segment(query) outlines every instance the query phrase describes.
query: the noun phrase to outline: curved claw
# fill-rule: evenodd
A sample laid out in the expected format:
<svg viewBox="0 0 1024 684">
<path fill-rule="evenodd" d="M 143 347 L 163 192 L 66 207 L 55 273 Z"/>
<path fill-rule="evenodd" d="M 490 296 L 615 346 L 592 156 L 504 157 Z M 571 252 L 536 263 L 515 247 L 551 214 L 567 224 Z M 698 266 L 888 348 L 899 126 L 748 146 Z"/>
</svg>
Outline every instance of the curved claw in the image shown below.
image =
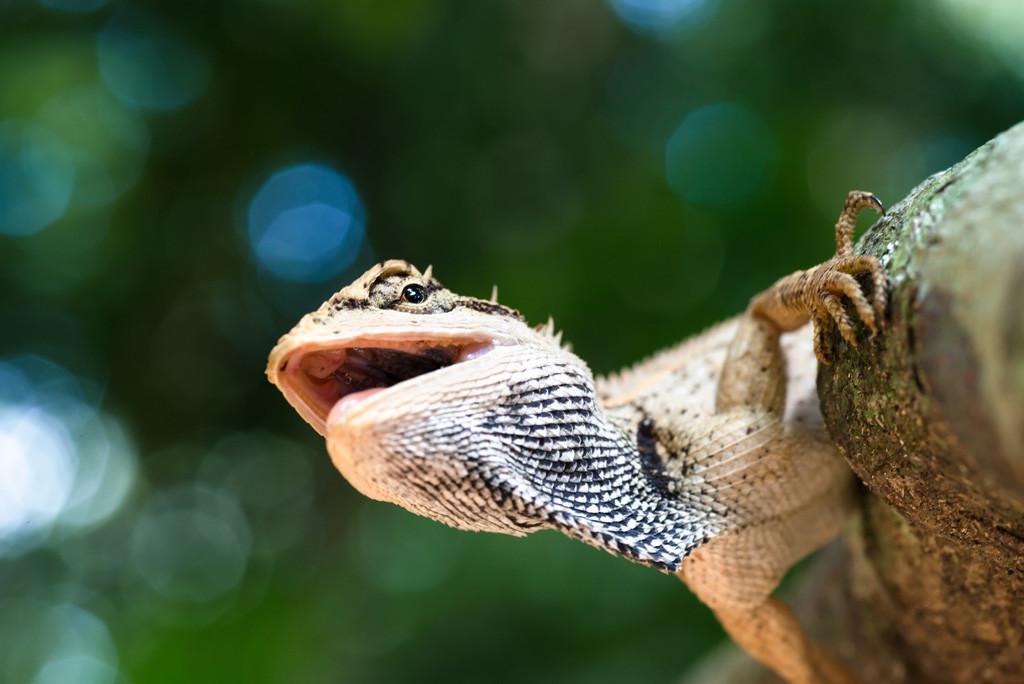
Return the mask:
<svg viewBox="0 0 1024 684">
<path fill-rule="evenodd" d="M 871 256 L 858 255 L 833 259 L 833 272 L 825 286 L 835 294 L 845 294 L 854 304 L 860 317 L 869 329 L 872 336 L 876 335 L 880 324 L 884 317 L 886 286 L 886 277 L 878 260 Z M 853 276 L 865 273 L 871 274 L 873 290 L 871 303 L 869 304 L 863 290 Z"/>
<path fill-rule="evenodd" d="M 884 216 L 887 212 L 886 208 L 878 197 L 875 194 L 871 193 L 869 195 L 869 200 L 870 204 L 880 215 Z"/>
<path fill-rule="evenodd" d="M 815 355 L 821 365 L 830 365 L 832 359 L 831 338 L 827 333 L 831 327 L 831 320 L 825 313 L 817 312 L 812 315 L 813 345 Z"/>
<path fill-rule="evenodd" d="M 823 303 L 828 313 L 832 320 L 836 325 L 842 337 L 853 346 L 857 347 L 857 340 L 853 325 L 838 296 L 834 294 L 823 294 L 822 299 Z"/>
<path fill-rule="evenodd" d="M 830 364 L 831 356 L 826 341 L 832 326 L 836 327 L 843 339 L 854 347 L 858 345 L 855 326 L 845 306 L 845 301 L 849 301 L 856 315 L 868 329 L 872 337 L 876 335 L 884 320 L 887 280 L 880 263 L 875 257 L 863 255 L 836 256 L 820 266 L 808 286 L 818 299 L 813 308 L 812 320 L 815 338 L 815 353 L 821 363 Z M 872 280 L 872 289 L 870 301 L 855 276 L 869 273 Z"/>
<path fill-rule="evenodd" d="M 863 208 L 870 207 L 884 216 L 886 209 L 877 196 L 870 192 L 852 191 L 848 195 L 835 227 L 836 250 L 832 259 L 814 268 L 794 273 L 777 281 L 773 287 L 752 300 L 750 311 L 771 321 L 782 331 L 793 330 L 811 319 L 813 326 L 815 355 L 823 365 L 831 362 L 832 327 L 837 327 L 843 339 L 853 346 L 857 345 L 856 328 L 845 306 L 847 299 L 859 318 L 874 337 L 884 323 L 887 298 L 887 278 L 879 260 L 872 256 L 854 254 L 852 240 L 858 215 Z M 869 274 L 871 281 L 870 297 L 855 277 Z"/>
<path fill-rule="evenodd" d="M 836 251 L 835 256 L 840 257 L 853 256 L 853 237 L 858 216 L 864 208 L 870 207 L 881 214 L 885 215 L 885 208 L 878 197 L 872 193 L 854 190 L 848 193 L 846 200 L 838 218 L 835 228 Z"/>
</svg>

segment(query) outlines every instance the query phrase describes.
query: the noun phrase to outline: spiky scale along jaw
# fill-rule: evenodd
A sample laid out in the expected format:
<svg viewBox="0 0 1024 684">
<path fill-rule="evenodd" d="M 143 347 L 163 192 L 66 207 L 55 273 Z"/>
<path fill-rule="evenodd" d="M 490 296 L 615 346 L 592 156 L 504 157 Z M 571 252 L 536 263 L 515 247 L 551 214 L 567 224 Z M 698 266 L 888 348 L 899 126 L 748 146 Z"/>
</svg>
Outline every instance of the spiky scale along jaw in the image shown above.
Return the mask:
<svg viewBox="0 0 1024 684">
<path fill-rule="evenodd" d="M 274 348 L 268 364 L 267 375 L 296 409 L 325 438 L 335 466 L 360 492 L 461 529 L 521 535 L 550 527 L 612 553 L 668 571 L 677 571 L 684 557 L 719 528 L 713 502 L 666 488 L 661 465 L 642 454 L 636 430 L 611 418 L 598 401 L 594 378 L 585 363 L 563 346 L 552 322 L 532 329 L 516 311 L 491 301 L 459 296 L 443 288 L 428 271 L 422 273 L 403 261 L 388 261 L 373 268 L 300 321 Z M 402 295 L 422 289 L 426 296 L 414 304 Z"/>
</svg>

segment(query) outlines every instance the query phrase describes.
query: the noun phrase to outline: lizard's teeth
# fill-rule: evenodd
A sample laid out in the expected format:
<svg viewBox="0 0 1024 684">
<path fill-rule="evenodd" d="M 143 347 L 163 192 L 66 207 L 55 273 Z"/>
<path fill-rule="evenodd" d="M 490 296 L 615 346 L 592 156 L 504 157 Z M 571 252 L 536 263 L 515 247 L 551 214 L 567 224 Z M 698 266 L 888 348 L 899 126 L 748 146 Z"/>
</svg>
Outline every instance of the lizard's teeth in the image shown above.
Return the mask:
<svg viewBox="0 0 1024 684">
<path fill-rule="evenodd" d="M 382 391 L 387 388 L 377 387 L 352 393 L 345 396 L 334 404 L 327 416 L 326 423 L 328 427 L 343 420 L 344 416 L 356 406 L 373 395 Z"/>
<path fill-rule="evenodd" d="M 494 344 L 489 342 L 470 345 L 462 349 L 455 362 L 460 363 L 466 361 L 470 361 L 486 354 L 494 349 Z"/>
</svg>

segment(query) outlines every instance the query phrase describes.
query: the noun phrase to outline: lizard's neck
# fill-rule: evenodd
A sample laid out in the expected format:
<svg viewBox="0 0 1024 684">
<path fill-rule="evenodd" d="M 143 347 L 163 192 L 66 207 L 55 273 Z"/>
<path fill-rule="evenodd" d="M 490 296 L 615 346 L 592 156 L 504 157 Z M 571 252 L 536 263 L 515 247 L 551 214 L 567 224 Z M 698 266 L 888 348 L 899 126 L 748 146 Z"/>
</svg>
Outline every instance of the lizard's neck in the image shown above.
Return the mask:
<svg viewBox="0 0 1024 684">
<path fill-rule="evenodd" d="M 665 470 L 647 425 L 621 412 L 608 412 L 597 404 L 587 382 L 574 382 L 570 369 L 561 369 L 564 376 L 556 399 L 546 390 L 524 391 L 512 395 L 487 430 L 502 435 L 507 458 L 516 463 L 515 471 L 523 474 L 525 490 L 540 498 L 550 525 L 576 538 L 619 555 L 666 570 L 676 571 L 685 556 L 718 530 L 712 501 L 683 486 Z M 509 431 L 515 432 L 512 441 L 507 439 Z"/>
</svg>

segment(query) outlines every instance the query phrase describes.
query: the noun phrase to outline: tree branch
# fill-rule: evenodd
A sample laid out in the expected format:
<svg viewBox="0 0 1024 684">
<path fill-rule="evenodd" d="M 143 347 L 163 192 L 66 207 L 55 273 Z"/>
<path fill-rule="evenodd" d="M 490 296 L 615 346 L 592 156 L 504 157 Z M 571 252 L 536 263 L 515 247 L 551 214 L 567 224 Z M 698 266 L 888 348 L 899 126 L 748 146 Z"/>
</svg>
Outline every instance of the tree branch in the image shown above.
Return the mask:
<svg viewBox="0 0 1024 684">
<path fill-rule="evenodd" d="M 819 371 L 818 388 L 828 432 L 866 487 L 860 515 L 843 540 L 820 557 L 798 592 L 797 607 L 809 629 L 867 682 L 1024 682 L 1024 124 L 1017 125 L 972 153 L 959 164 L 924 181 L 867 232 L 858 250 L 881 258 L 893 288 L 885 333 L 855 349 L 836 340 L 836 361 Z M 716 681 L 752 681 L 749 666 L 731 664 L 741 670 Z"/>
</svg>

